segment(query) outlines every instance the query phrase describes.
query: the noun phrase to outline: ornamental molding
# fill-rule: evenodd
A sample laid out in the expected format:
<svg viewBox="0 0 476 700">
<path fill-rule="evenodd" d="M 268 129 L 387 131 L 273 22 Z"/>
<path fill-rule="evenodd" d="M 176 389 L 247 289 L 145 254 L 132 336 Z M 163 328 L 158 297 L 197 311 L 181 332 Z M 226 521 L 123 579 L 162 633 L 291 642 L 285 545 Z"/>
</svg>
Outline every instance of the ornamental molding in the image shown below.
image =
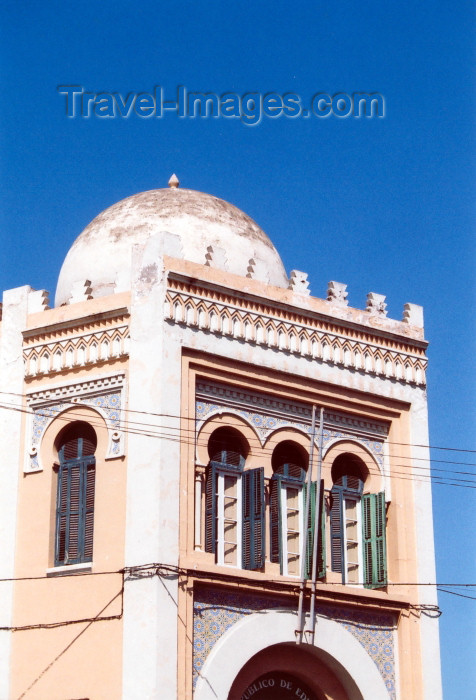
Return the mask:
<svg viewBox="0 0 476 700">
<path fill-rule="evenodd" d="M 184 283 L 170 278 L 165 303 L 165 318 L 168 322 L 205 331 L 218 336 L 230 337 L 239 341 L 272 349 L 371 375 L 411 384 L 426 385 L 425 372 L 427 365 L 424 347 L 388 336 L 378 330 L 341 325 L 337 322 L 314 315 L 306 316 L 288 309 L 212 289 L 188 286 Z"/>
<path fill-rule="evenodd" d="M 40 445 L 46 430 L 49 426 L 60 414 L 74 406 L 86 406 L 94 409 L 102 416 L 107 426 L 109 440 L 105 460 L 114 459 L 124 455 L 124 433 L 121 427 L 121 412 L 124 407 L 125 385 L 125 373 L 117 373 L 90 380 L 71 383 L 59 386 L 47 387 L 26 394 L 26 401 L 28 409 L 28 447 L 24 469 L 25 473 L 39 472 L 43 470 L 40 453 Z"/>
<path fill-rule="evenodd" d="M 268 416 L 287 421 L 297 422 L 305 426 L 305 431 L 310 432 L 312 417 L 312 409 L 309 403 L 279 398 L 255 391 L 247 390 L 213 381 L 207 381 L 198 379 L 196 385 L 196 395 L 197 401 L 216 404 L 228 408 L 236 408 L 243 409 L 250 413 L 257 411 Z M 389 424 L 383 421 L 372 420 L 332 410 L 326 409 L 324 413 L 324 428 L 329 429 L 343 429 L 356 435 L 383 440 L 388 434 Z"/>
<path fill-rule="evenodd" d="M 278 418 L 255 411 L 251 412 L 244 409 L 201 401 L 196 401 L 196 430 L 198 435 L 205 422 L 214 416 L 226 413 L 234 415 L 244 420 L 253 428 L 259 439 L 262 448 L 270 435 L 278 430 L 289 428 L 311 435 L 311 428 L 309 424 L 301 423 L 285 418 Z M 355 432 L 324 427 L 323 432 L 323 458 L 331 446 L 338 442 L 345 440 L 350 440 L 360 445 L 373 456 L 379 467 L 381 474 L 385 479 L 384 462 L 385 458 L 384 449 L 384 443 L 382 439 L 371 439 L 355 433 Z M 318 441 L 316 433 L 315 440 L 316 449 Z"/>
<path fill-rule="evenodd" d="M 49 375 L 66 370 L 95 365 L 113 359 L 119 359 L 129 355 L 129 327 L 127 323 L 93 331 L 88 330 L 54 339 L 31 343 L 24 348 L 23 355 L 25 370 L 25 374 L 27 378 Z"/>
</svg>

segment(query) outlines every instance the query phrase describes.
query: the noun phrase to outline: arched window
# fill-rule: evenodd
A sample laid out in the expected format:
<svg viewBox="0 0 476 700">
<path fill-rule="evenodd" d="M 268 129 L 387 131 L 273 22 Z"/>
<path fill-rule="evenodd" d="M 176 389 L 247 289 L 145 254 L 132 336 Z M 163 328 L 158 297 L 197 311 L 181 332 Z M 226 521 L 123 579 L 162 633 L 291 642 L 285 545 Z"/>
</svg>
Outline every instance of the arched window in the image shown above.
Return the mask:
<svg viewBox="0 0 476 700">
<path fill-rule="evenodd" d="M 288 439 L 276 445 L 272 457 L 273 476 L 270 487 L 270 541 L 271 561 L 279 563 L 282 575 L 299 576 L 301 573 L 301 561 L 304 536 L 306 540 L 305 574 L 309 579 L 312 569 L 312 556 L 315 524 L 316 482 L 312 483 L 308 501 L 307 492 L 306 473 L 308 466 L 308 452 L 300 445 Z M 324 529 L 325 525 L 324 490 L 321 483 L 320 495 L 317 574 L 319 578 L 325 576 L 325 544 Z M 308 508 L 307 531 L 304 533 L 305 521 L 305 507 L 308 502 Z"/>
<path fill-rule="evenodd" d="M 222 427 L 216 430 L 209 439 L 208 449 L 210 460 L 207 474 L 206 489 L 205 528 L 205 550 L 214 553 L 218 564 L 240 567 L 246 569 L 258 569 L 264 566 L 264 468 L 244 470 L 248 449 L 246 443 L 235 429 Z"/>
<path fill-rule="evenodd" d="M 336 458 L 332 467 L 332 480 L 330 521 L 331 529 L 331 558 L 333 571 L 342 572 L 342 583 L 363 583 L 365 587 L 374 588 L 385 586 L 387 581 L 386 562 L 386 546 L 385 527 L 386 521 L 385 496 L 383 492 L 376 494 L 363 494 L 366 469 L 361 459 L 350 453 L 345 453 Z"/>
<path fill-rule="evenodd" d="M 59 566 L 92 561 L 93 547 L 95 477 L 95 453 L 97 441 L 95 432 L 86 422 L 76 422 L 66 428 L 61 432 L 57 442 L 58 455 L 59 459 L 57 489 L 55 549 L 55 566 Z"/>
</svg>

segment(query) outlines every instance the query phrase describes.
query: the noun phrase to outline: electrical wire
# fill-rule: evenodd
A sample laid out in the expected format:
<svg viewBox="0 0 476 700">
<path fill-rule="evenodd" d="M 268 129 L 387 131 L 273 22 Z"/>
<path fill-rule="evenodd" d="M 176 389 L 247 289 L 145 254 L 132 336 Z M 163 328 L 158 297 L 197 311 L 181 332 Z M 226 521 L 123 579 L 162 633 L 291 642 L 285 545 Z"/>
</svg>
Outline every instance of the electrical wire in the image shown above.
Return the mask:
<svg viewBox="0 0 476 700">
<path fill-rule="evenodd" d="M 461 488 L 476 488 L 476 481 L 459 477 L 464 476 L 476 477 L 475 473 L 462 470 L 453 470 L 434 467 L 424 467 L 420 465 L 396 464 L 390 473 L 384 470 L 384 476 L 394 479 L 400 478 L 422 483 L 426 483 L 431 480 L 435 484 L 450 486 L 457 486 Z M 142 424 L 128 421 L 123 423 L 119 426 L 125 433 L 167 440 L 195 446 L 194 434 L 191 430 L 170 426 L 156 426 L 152 424 Z M 56 416 L 57 420 L 69 423 L 79 419 L 85 419 L 82 415 L 69 411 L 67 416 L 62 415 Z M 0 404 L 0 408 L 21 412 L 26 414 L 33 415 L 33 411 L 10 404 Z M 264 447 L 256 440 L 261 453 L 271 455 L 272 451 L 268 448 Z M 126 427 L 134 424 L 140 426 L 144 426 L 155 429 L 155 432 L 141 428 Z M 370 471 L 375 470 L 376 464 L 367 461 L 366 465 Z M 409 474 L 398 470 L 397 467 L 404 469 L 412 469 L 415 473 Z M 341 450 L 333 448 L 335 454 L 347 452 L 346 448 Z M 90 420 L 91 425 L 98 427 L 103 424 Z M 414 457 L 399 457 L 412 462 Z M 472 466 L 470 462 L 457 463 Z M 167 429 L 168 433 L 160 432 Z M 452 475 L 447 477 L 439 474 Z M 50 418 L 56 418 L 53 413 Z M 192 433 L 188 438 L 186 433 Z M 185 432 L 185 437 L 180 437 Z M 392 459 L 398 458 L 392 455 Z"/>
<path fill-rule="evenodd" d="M 410 443 L 391 441 L 386 439 L 385 443 L 389 445 L 393 445 L 414 447 L 447 451 L 464 452 L 462 453 L 476 454 L 476 450 L 464 448 L 422 444 L 418 443 Z M 159 413 L 128 408 L 117 409 L 122 413 L 131 413 L 161 418 L 169 418 L 192 421 L 196 421 L 196 417 L 176 414 Z M 6 392 L 0 390 L 0 394 L 22 398 L 27 398 L 27 395 L 13 392 Z M 138 425 L 142 425 L 146 427 L 157 427 L 153 424 L 143 423 L 139 421 L 124 421 L 124 423 L 129 423 Z M 435 460 L 431 460 L 446 463 L 463 464 L 467 464 L 471 466 L 476 466 L 476 463 L 458 462 L 443 460 Z M 10 406 L 15 406 L 17 409 L 22 408 L 10 403 Z M 77 406 L 78 404 L 71 402 L 71 406 Z M 416 459 L 426 459 L 424 458 L 413 458 Z"/>
</svg>

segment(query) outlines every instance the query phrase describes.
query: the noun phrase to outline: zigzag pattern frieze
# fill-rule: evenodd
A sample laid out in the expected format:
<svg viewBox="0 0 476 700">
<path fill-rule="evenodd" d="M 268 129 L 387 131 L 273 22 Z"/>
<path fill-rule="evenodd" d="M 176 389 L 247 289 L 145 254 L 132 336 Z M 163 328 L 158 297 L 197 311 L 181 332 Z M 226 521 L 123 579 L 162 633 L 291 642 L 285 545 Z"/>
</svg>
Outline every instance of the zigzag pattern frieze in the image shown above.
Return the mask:
<svg viewBox="0 0 476 700">
<path fill-rule="evenodd" d="M 30 377 L 53 374 L 66 369 L 72 369 L 88 365 L 93 365 L 110 360 L 124 357 L 129 354 L 129 326 L 123 325 L 85 334 L 65 337 L 54 341 L 39 343 L 25 348 L 23 355 L 25 367 L 25 376 Z"/>
<path fill-rule="evenodd" d="M 303 313 L 297 313 L 288 308 L 284 308 L 277 304 L 266 304 L 258 300 L 245 298 L 200 286 L 197 284 L 189 285 L 184 282 L 170 278 L 167 302 L 175 293 L 184 299 L 195 299 L 197 304 L 201 301 L 208 301 L 218 308 L 226 308 L 232 311 L 236 310 L 245 311 L 252 316 L 259 316 L 295 324 L 310 329 L 314 329 L 340 336 L 344 336 L 350 340 L 359 340 L 366 343 L 374 343 L 379 328 L 375 328 L 375 333 L 363 326 L 358 329 L 350 326 L 345 327 L 338 322 L 330 319 L 312 317 Z M 403 354 L 408 354 L 420 357 L 426 360 L 424 348 L 402 339 L 379 336 L 379 342 L 382 348 L 393 350 Z"/>
<path fill-rule="evenodd" d="M 406 347 L 406 351 L 376 343 L 369 333 L 344 332 L 331 324 L 312 325 L 304 316 L 299 322 L 283 320 L 272 309 L 272 315 L 252 312 L 236 303 L 229 305 L 212 301 L 197 295 L 169 290 L 166 300 L 165 311 L 166 320 L 244 341 L 346 368 L 396 380 L 421 385 L 425 385 L 426 358 L 420 350 Z M 332 330 L 328 330 L 327 326 L 332 326 Z"/>
</svg>

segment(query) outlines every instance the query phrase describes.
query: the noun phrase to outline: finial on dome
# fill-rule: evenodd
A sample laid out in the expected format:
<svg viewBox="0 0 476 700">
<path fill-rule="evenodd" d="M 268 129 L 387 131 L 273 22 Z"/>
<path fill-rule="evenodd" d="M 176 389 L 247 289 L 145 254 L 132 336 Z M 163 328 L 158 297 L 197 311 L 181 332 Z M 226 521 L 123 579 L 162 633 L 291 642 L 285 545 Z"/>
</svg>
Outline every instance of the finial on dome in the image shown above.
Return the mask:
<svg viewBox="0 0 476 700">
<path fill-rule="evenodd" d="M 169 187 L 174 189 L 179 187 L 180 182 L 179 181 L 177 177 L 174 172 L 170 178 L 168 182 Z"/>
</svg>

